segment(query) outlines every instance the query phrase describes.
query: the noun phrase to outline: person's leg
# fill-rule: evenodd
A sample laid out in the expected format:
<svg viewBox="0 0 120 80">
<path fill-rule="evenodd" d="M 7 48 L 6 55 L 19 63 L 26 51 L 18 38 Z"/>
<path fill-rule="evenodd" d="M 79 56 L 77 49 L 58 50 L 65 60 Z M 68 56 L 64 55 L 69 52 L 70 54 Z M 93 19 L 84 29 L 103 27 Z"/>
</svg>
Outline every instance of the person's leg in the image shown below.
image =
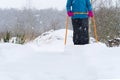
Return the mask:
<svg viewBox="0 0 120 80">
<path fill-rule="evenodd" d="M 88 18 L 84 19 L 72 19 L 73 31 L 73 41 L 75 45 L 79 45 L 88 44 L 89 43 L 89 39 L 88 30 L 89 29 L 88 26 Z"/>
<path fill-rule="evenodd" d="M 83 22 L 79 19 L 72 19 L 73 31 L 73 41 L 74 45 L 79 45 L 80 43 L 80 33 L 79 29 L 82 23 Z"/>
<path fill-rule="evenodd" d="M 86 19 L 82 19 L 82 24 L 81 35 L 81 39 L 80 37 L 81 41 L 81 44 L 89 44 L 89 31 L 88 18 L 84 18 Z"/>
</svg>

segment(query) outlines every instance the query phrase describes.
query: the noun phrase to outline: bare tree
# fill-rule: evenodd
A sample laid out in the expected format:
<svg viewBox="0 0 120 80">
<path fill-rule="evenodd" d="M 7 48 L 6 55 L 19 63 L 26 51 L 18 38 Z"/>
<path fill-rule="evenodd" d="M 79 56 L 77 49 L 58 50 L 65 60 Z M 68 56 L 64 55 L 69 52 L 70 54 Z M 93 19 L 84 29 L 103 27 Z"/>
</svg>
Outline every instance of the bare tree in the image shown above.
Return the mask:
<svg viewBox="0 0 120 80">
<path fill-rule="evenodd" d="M 100 42 L 101 41 L 107 44 L 108 40 L 116 38 L 118 38 L 120 33 L 120 6 L 119 8 L 118 4 L 114 5 L 116 4 L 113 4 L 113 2 L 109 0 L 101 0 L 100 4 L 101 4 L 98 10 L 97 8 L 95 11 L 95 16 L 97 24 L 97 31 Z M 119 2 L 115 2 L 117 3 Z"/>
</svg>

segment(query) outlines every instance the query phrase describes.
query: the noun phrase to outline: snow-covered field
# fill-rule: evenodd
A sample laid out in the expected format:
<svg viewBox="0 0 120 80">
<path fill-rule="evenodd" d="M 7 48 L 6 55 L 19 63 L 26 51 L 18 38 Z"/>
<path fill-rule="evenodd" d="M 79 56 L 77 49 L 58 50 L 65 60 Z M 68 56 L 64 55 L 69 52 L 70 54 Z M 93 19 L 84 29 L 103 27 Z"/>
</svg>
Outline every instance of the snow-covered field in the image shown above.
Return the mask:
<svg viewBox="0 0 120 80">
<path fill-rule="evenodd" d="M 120 78 L 120 47 L 110 48 L 106 47 L 105 44 L 101 43 L 93 43 L 86 45 L 81 45 L 77 46 L 73 45 L 72 40 L 72 31 L 69 31 L 68 40 L 67 39 L 67 44 L 68 45 L 64 46 L 64 29 L 60 30 L 47 32 L 43 34 L 34 40 L 24 45 L 15 44 L 9 43 L 0 43 L 0 80 L 94 80 L 111 79 L 115 80 L 115 79 L 119 80 Z"/>
</svg>

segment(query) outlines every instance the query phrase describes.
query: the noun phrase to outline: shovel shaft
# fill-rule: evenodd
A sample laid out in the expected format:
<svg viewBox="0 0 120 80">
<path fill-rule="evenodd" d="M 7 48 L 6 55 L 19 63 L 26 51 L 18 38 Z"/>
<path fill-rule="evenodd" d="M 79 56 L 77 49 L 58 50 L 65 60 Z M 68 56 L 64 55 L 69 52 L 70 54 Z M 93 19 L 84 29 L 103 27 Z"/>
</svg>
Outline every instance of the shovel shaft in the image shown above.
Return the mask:
<svg viewBox="0 0 120 80">
<path fill-rule="evenodd" d="M 68 27 L 69 17 L 67 15 L 66 20 L 66 29 L 64 41 L 64 45 L 66 45 L 68 32 Z"/>
</svg>

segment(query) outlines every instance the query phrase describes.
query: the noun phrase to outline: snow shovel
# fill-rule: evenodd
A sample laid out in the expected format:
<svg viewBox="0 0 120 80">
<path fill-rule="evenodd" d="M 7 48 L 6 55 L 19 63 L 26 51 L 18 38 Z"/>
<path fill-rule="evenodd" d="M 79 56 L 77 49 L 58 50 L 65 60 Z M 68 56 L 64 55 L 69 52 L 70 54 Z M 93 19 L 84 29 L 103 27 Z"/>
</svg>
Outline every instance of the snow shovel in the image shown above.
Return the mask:
<svg viewBox="0 0 120 80">
<path fill-rule="evenodd" d="M 67 38 L 68 32 L 68 28 L 69 16 L 67 16 L 66 19 L 66 29 L 64 41 L 64 45 L 66 45 Z"/>
</svg>

